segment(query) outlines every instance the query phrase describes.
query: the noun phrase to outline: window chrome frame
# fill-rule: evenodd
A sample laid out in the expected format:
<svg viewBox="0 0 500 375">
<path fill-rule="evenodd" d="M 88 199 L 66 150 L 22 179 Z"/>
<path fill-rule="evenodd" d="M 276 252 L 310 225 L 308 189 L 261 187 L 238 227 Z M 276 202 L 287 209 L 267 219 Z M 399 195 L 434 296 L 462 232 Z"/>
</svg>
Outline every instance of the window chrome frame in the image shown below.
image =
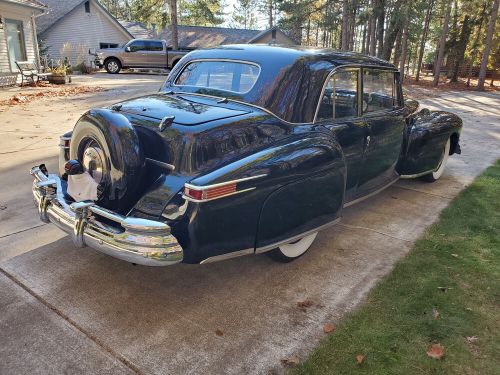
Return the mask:
<svg viewBox="0 0 500 375">
<path fill-rule="evenodd" d="M 206 58 L 198 58 L 191 60 L 187 61 L 182 68 L 171 81 L 172 86 L 178 87 L 180 88 L 187 87 L 214 90 L 232 93 L 239 95 L 243 95 L 249 93 L 255 86 L 261 75 L 262 71 L 261 66 L 257 63 L 246 60 L 230 59 Z M 178 78 L 191 63 L 195 63 L 198 62 L 229 62 L 256 66 L 259 70 L 256 78 L 249 90 L 242 92 L 214 88 L 202 86 L 185 85 L 181 85 L 175 84 Z"/>
<path fill-rule="evenodd" d="M 393 111 L 395 108 L 380 110 L 380 111 L 364 113 L 362 109 L 363 79 L 363 73 L 364 69 L 368 69 L 390 71 L 394 73 L 394 85 L 396 85 L 396 73 L 398 72 L 397 68 L 393 67 L 374 66 L 358 64 L 348 64 L 334 67 L 325 80 L 319 98 L 312 124 L 316 124 L 319 121 L 327 121 L 340 122 L 359 118 L 376 113 L 387 112 Z M 318 120 L 318 115 L 321 102 L 327 86 L 328 82 L 334 74 L 341 70 L 346 70 L 349 69 L 358 69 L 358 116 L 347 117 L 336 119 L 333 118 L 329 120 L 327 119 Z M 398 103 L 397 109 L 402 108 L 401 103 Z"/>
</svg>

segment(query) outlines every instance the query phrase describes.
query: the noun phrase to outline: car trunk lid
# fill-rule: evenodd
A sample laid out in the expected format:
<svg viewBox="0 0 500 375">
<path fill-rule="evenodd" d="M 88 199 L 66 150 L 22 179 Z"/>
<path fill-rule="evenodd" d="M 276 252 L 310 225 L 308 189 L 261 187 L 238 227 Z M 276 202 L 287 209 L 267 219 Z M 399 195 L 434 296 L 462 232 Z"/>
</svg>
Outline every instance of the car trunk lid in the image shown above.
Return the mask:
<svg viewBox="0 0 500 375">
<path fill-rule="evenodd" d="M 192 126 L 201 124 L 212 121 L 243 115 L 251 112 L 242 106 L 238 106 L 218 105 L 217 100 L 213 98 L 208 98 L 196 97 L 192 95 L 179 95 L 155 94 L 126 101 L 113 106 L 113 108 L 119 108 L 120 112 L 147 117 L 160 120 L 167 116 L 174 116 L 173 122 L 179 125 Z"/>
</svg>

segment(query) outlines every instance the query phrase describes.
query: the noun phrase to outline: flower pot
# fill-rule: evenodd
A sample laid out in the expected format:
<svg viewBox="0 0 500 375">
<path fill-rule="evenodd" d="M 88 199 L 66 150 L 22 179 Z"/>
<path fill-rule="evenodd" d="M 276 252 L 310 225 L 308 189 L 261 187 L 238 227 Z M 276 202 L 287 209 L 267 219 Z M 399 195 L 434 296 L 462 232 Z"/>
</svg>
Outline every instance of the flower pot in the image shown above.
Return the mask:
<svg viewBox="0 0 500 375">
<path fill-rule="evenodd" d="M 66 73 L 52 73 L 49 77 L 49 81 L 50 83 L 59 84 L 65 84 L 66 82 Z"/>
</svg>

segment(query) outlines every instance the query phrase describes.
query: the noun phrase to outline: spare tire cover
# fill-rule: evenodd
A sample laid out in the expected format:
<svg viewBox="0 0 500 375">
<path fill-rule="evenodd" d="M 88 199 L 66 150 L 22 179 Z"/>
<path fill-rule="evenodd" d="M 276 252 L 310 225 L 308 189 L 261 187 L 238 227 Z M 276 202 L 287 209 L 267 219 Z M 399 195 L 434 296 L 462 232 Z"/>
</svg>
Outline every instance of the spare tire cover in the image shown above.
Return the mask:
<svg viewBox="0 0 500 375">
<path fill-rule="evenodd" d="M 97 203 L 102 206 L 121 213 L 126 213 L 132 206 L 138 198 L 141 177 L 145 162 L 144 156 L 140 146 L 139 138 L 134 128 L 125 116 L 107 109 L 96 109 L 88 112 L 81 117 L 75 126 L 72 134 L 70 146 L 70 158 L 79 160 L 99 184 L 100 188 L 99 197 Z"/>
</svg>

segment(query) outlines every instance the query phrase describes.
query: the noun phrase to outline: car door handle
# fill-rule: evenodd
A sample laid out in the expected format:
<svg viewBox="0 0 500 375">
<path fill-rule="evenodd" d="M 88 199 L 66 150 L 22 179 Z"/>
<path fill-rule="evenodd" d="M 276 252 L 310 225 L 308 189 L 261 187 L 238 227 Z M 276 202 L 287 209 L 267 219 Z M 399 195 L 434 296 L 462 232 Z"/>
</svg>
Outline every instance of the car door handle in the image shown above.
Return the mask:
<svg viewBox="0 0 500 375">
<path fill-rule="evenodd" d="M 366 148 L 368 148 L 370 144 L 371 138 L 372 137 L 368 136 L 366 138 Z"/>
</svg>

